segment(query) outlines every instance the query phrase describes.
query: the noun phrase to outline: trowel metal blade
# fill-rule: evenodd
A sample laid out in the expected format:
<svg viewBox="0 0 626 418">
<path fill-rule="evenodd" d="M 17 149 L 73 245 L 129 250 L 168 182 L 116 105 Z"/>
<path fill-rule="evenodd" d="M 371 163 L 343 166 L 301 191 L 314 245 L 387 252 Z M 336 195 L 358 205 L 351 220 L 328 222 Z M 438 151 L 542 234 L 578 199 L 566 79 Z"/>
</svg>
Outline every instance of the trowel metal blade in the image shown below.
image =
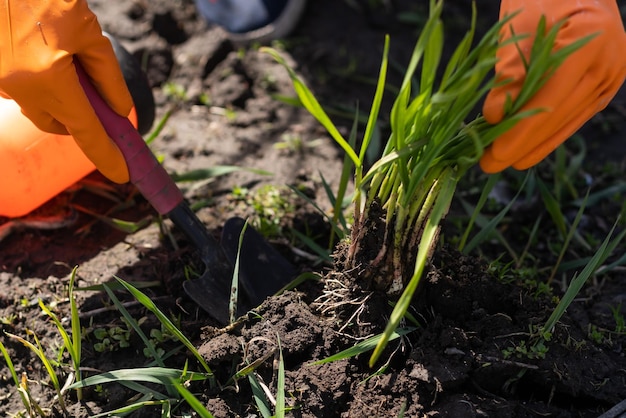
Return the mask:
<svg viewBox="0 0 626 418">
<path fill-rule="evenodd" d="M 212 317 L 222 325 L 228 324 L 230 320 L 229 316 L 229 307 L 232 290 L 232 270 L 227 266 L 221 265 L 217 269 L 215 265 L 207 265 L 204 274 L 199 278 L 183 282 L 183 288 L 189 297 Z M 238 317 L 244 314 L 252 308 L 245 295 L 240 290 L 238 294 L 237 311 L 236 315 Z M 239 279 L 241 282 L 241 273 Z"/>
<path fill-rule="evenodd" d="M 226 325 L 229 321 L 229 287 L 223 288 L 216 286 L 216 282 L 210 277 L 205 275 L 198 279 L 188 280 L 183 283 L 183 288 L 189 297 L 212 317 L 221 324 Z"/>
<path fill-rule="evenodd" d="M 296 268 L 283 257 L 275 248 L 271 246 L 261 234 L 249 225 L 245 229 L 240 250 L 239 247 L 239 240 L 246 221 L 241 218 L 235 217 L 228 220 L 224 226 L 221 239 L 221 245 L 229 262 L 234 265 L 239 251 L 240 284 L 243 288 L 251 308 L 259 305 L 269 296 L 274 294 L 294 279 L 297 273 Z"/>
</svg>

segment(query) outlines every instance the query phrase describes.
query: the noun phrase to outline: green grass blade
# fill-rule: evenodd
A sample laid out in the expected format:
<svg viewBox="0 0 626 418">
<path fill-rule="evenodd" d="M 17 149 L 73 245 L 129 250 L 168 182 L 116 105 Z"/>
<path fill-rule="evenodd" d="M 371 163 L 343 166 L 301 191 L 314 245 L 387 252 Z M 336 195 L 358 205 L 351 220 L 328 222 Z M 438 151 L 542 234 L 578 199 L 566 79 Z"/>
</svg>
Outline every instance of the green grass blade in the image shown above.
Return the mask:
<svg viewBox="0 0 626 418">
<path fill-rule="evenodd" d="M 591 194 L 588 197 L 586 205 L 589 207 L 593 206 L 597 204 L 604 199 L 608 199 L 614 196 L 625 195 L 626 193 L 626 182 L 619 181 L 614 184 L 606 188 Z M 573 204 L 577 206 L 582 206 L 583 202 L 582 198 L 574 201 Z"/>
<path fill-rule="evenodd" d="M 30 410 L 30 403 L 27 397 L 23 391 L 19 390 L 20 386 L 20 382 L 18 376 L 11 358 L 4 344 L 0 340 L 0 351 L 1 351 L 8 368 L 13 379 L 15 385 L 18 390 L 22 403 L 27 410 Z"/>
<path fill-rule="evenodd" d="M 334 194 L 330 186 L 321 172 L 319 172 L 323 187 L 327 196 L 333 207 L 333 214 L 332 218 L 333 224 L 337 225 L 337 228 L 331 228 L 331 238 L 329 248 L 330 250 L 332 248 L 333 238 L 337 229 L 341 230 L 342 234 L 338 236 L 339 239 L 343 239 L 349 230 L 345 217 L 343 213 L 345 195 L 349 179 L 351 164 L 347 157 L 343 165 L 341 178 L 340 179 L 340 184 L 336 197 Z"/>
<path fill-rule="evenodd" d="M 567 228 L 564 214 L 562 213 L 561 208 L 559 203 L 550 192 L 545 184 L 541 179 L 537 177 L 536 182 L 546 209 L 550 215 L 554 223 L 562 237 L 565 238 L 567 234 Z"/>
<path fill-rule="evenodd" d="M 172 112 L 171 110 L 167 110 L 163 116 L 159 121 L 157 125 L 153 131 L 148 134 L 144 141 L 147 145 L 149 145 L 156 139 L 163 129 L 165 125 L 171 116 Z"/>
<path fill-rule="evenodd" d="M 120 283 L 116 281 L 112 281 L 104 283 L 82 287 L 78 287 L 73 290 L 80 291 L 105 291 L 104 285 L 108 286 L 109 289 L 113 291 L 125 290 L 124 286 Z M 138 282 L 127 282 L 134 287 L 139 288 L 145 288 L 158 287 L 163 283 L 160 281 L 142 281 Z"/>
<path fill-rule="evenodd" d="M 133 391 L 144 395 L 139 399 L 136 401 L 143 401 L 155 399 L 160 400 L 167 400 L 171 397 L 158 391 L 153 388 L 134 381 L 123 380 L 119 380 L 115 383 L 117 383 Z M 82 388 L 78 387 L 77 390 Z"/>
<path fill-rule="evenodd" d="M 328 262 L 332 262 L 332 258 L 328 250 L 319 245 L 312 239 L 299 231 L 294 229 L 290 229 L 291 233 L 301 241 L 308 247 L 322 260 Z"/>
<path fill-rule="evenodd" d="M 201 418 L 212 418 L 214 417 L 205 407 L 202 402 L 195 397 L 191 392 L 180 383 L 172 380 L 172 385 L 176 388 L 183 398 L 193 409 Z"/>
<path fill-rule="evenodd" d="M 54 388 L 58 395 L 59 404 L 64 412 L 66 409 L 57 374 L 54 367 L 46 355 L 37 338 L 32 331 L 27 331 L 32 335 L 35 340 L 37 345 L 32 344 L 31 342 L 19 336 L 8 333 L 4 333 L 9 337 L 21 343 L 38 356 L 44 366 Z"/>
<path fill-rule="evenodd" d="M 282 56 L 274 49 L 266 47 L 262 47 L 259 51 L 267 53 L 271 56 L 288 71 L 290 77 L 295 91 L 303 105 L 325 128 L 337 143 L 350 157 L 353 163 L 356 167 L 360 167 L 360 161 L 358 156 L 354 150 L 344 138 L 328 116 L 312 93 L 308 88 L 286 62 Z"/>
<path fill-rule="evenodd" d="M 316 202 L 307 196 L 302 192 L 293 186 L 289 186 L 291 190 L 293 190 L 299 197 L 303 199 L 310 204 L 327 220 L 337 236 L 342 236 L 346 233 L 340 229 L 336 222 L 333 221 L 332 217 L 327 214 Z"/>
<path fill-rule="evenodd" d="M 179 382 L 211 380 L 212 376 L 211 374 L 195 372 L 191 372 L 183 370 L 160 367 L 147 367 L 143 368 L 121 369 L 102 373 L 96 375 L 87 377 L 81 381 L 73 383 L 69 388 L 85 387 L 122 381 L 135 382 L 139 381 L 164 385 L 170 385 L 172 380 Z"/>
<path fill-rule="evenodd" d="M 577 212 L 577 213 L 561 246 L 561 251 L 560 251 L 556 262 L 552 269 L 551 273 L 547 280 L 547 283 L 550 284 L 554 278 L 567 250 L 572 239 L 575 235 L 577 231 L 578 226 L 581 220 L 585 210 L 585 205 L 582 205 Z M 587 194 L 588 197 L 588 191 Z"/>
<path fill-rule="evenodd" d="M 2 353 L 5 361 L 8 367 L 12 377 L 16 386 L 19 387 L 20 383 L 19 379 L 16 372 L 14 365 L 6 348 L 4 344 L 0 341 L 0 350 Z"/>
<path fill-rule="evenodd" d="M 499 174 L 489 176 L 485 185 L 482 189 L 481 194 L 476 205 L 471 213 L 469 221 L 467 226 L 461 238 L 458 248 L 459 251 L 463 252 L 466 243 L 469 235 L 476 221 L 477 216 L 479 215 L 484 206 L 487 201 L 490 194 L 497 183 L 500 179 L 501 175 Z"/>
<path fill-rule="evenodd" d="M 103 284 L 104 289 L 116 308 L 122 315 L 126 321 L 143 341 L 145 346 L 159 366 L 165 367 L 163 360 L 157 352 L 156 348 L 152 340 L 148 338 L 132 315 L 127 310 L 119 300 L 111 289 L 105 284 Z"/>
<path fill-rule="evenodd" d="M 235 322 L 237 318 L 237 310 L 238 294 L 240 263 L 240 259 L 241 249 L 245 232 L 248 226 L 248 221 L 246 220 L 238 238 L 238 242 L 237 253 L 235 261 L 231 283 L 231 292 L 229 302 L 229 318 L 231 324 Z"/>
<path fill-rule="evenodd" d="M 520 265 L 520 258 L 502 233 L 497 228 L 487 227 L 493 219 L 488 218 L 482 214 L 478 214 L 475 219 L 476 225 L 482 228 L 488 228 L 491 232 L 480 238 L 479 244 L 492 237 L 498 241 L 507 251 L 514 261 L 516 265 Z M 468 214 L 475 213 L 474 207 L 469 204 L 468 202 L 461 198 L 460 202 Z M 463 253 L 464 254 L 468 254 L 467 246 L 465 247 Z"/>
<path fill-rule="evenodd" d="M 453 74 L 457 71 L 459 64 L 465 62 L 470 51 L 474 36 L 477 16 L 476 4 L 473 1 L 472 6 L 472 16 L 470 29 L 458 45 L 448 62 L 441 81 L 442 90 L 446 89 L 449 80 Z"/>
<path fill-rule="evenodd" d="M 382 334 L 378 334 L 367 339 L 349 348 L 338 353 L 320 360 L 310 363 L 313 365 L 319 365 L 345 359 L 352 358 L 372 350 L 377 346 L 382 337 Z M 398 329 L 389 337 L 389 341 L 392 341 L 417 329 L 416 327 L 411 327 L 405 328 Z"/>
<path fill-rule="evenodd" d="M 384 42 L 383 55 L 381 62 L 378 79 L 374 96 L 363 139 L 359 154 L 359 160 L 363 163 L 370 145 L 380 109 L 385 88 L 385 84 L 387 72 L 388 64 L 389 40 L 389 36 L 387 35 Z"/>
<path fill-rule="evenodd" d="M 65 348 L 70 355 L 70 357 L 74 356 L 74 349 L 72 339 L 64 328 L 57 316 L 57 315 L 52 312 L 49 307 L 46 306 L 41 299 L 38 302 L 41 309 L 47 316 L 51 318 L 57 329 L 64 343 Z"/>
<path fill-rule="evenodd" d="M 65 348 L 69 354 L 73 370 L 78 381 L 81 377 L 80 361 L 81 353 L 81 332 L 77 309 L 75 307 L 76 304 L 74 299 L 74 308 L 71 307 L 71 310 L 76 310 L 71 312 L 72 321 L 78 320 L 78 324 L 77 328 L 72 322 L 72 337 L 70 337 L 58 318 L 43 302 L 42 300 L 39 300 L 39 306 L 45 314 L 51 318 L 63 340 Z M 79 400 L 82 398 L 82 392 L 77 390 L 77 396 Z M 70 286 L 73 286 L 73 280 L 70 278 Z M 78 342 L 78 346 L 74 345 L 77 340 Z M 70 290 L 70 297 L 72 294 Z"/>
<path fill-rule="evenodd" d="M 609 233 L 600 246 L 592 258 L 579 275 L 575 275 L 562 298 L 543 327 L 543 333 L 551 333 L 555 326 L 589 278 L 592 277 L 599 267 L 611 254 L 614 249 L 623 239 L 626 234 L 626 229 L 616 236 L 611 242 L 611 238 L 618 223 L 619 219 L 615 223 Z"/>
<path fill-rule="evenodd" d="M 136 299 L 156 316 L 163 325 L 167 328 L 170 333 L 178 339 L 181 343 L 187 347 L 209 375 L 213 374 L 210 368 L 196 348 L 187 338 L 154 303 L 149 297 L 120 278 L 116 278 Z"/>
<path fill-rule="evenodd" d="M 352 171 L 353 165 L 348 155 L 346 154 L 342 165 L 342 169 L 336 197 L 320 171 L 320 176 L 328 198 L 333 206 L 332 223 L 333 227 L 329 237 L 328 250 L 331 251 L 334 245 L 337 230 L 348 231 L 347 223 L 343 214 L 344 200 Z M 356 137 L 358 122 L 358 106 L 357 108 L 349 138 L 349 144 L 354 149 L 356 142 Z M 337 236 L 341 241 L 347 232 L 345 232 Z"/>
<path fill-rule="evenodd" d="M 531 175 L 532 171 L 529 171 L 526 175 L 521 186 L 516 194 L 507 205 L 482 228 L 480 232 L 476 234 L 464 248 L 463 253 L 468 254 L 469 253 L 482 242 L 487 239 L 490 234 L 495 231 L 497 226 L 508 212 L 518 198 L 524 188 L 525 185 Z"/>
<path fill-rule="evenodd" d="M 597 270 L 597 274 L 602 274 L 610 272 L 610 271 L 616 267 L 626 265 L 626 253 L 613 262 L 607 265 L 602 266 Z"/>
<path fill-rule="evenodd" d="M 125 233 L 130 234 L 134 233 L 145 227 L 151 223 L 151 218 L 146 218 L 142 219 L 136 222 L 128 221 L 113 217 L 107 216 L 80 206 L 75 206 L 76 209 L 91 216 L 108 225 L 112 227 Z"/>
<path fill-rule="evenodd" d="M 420 94 L 426 93 L 430 94 L 433 89 L 443 49 L 443 24 L 438 18 L 434 24 L 430 35 L 428 39 L 428 46 L 425 50 L 422 66 L 420 86 Z"/>
<path fill-rule="evenodd" d="M 279 336 L 277 335 L 278 350 L 279 356 L 278 365 L 277 388 L 276 401 L 276 405 L 275 414 L 276 418 L 285 418 L 285 369 L 284 362 L 280 340 Z"/>
<path fill-rule="evenodd" d="M 251 387 L 254 399 L 257 407 L 262 417 L 267 418 L 272 418 L 271 407 L 262 388 L 260 383 L 257 378 L 253 373 L 249 373 L 248 377 Z"/>
<path fill-rule="evenodd" d="M 74 291 L 77 272 L 77 266 L 72 271 L 68 287 L 68 295 L 70 302 L 70 311 L 71 325 L 73 354 L 71 356 L 73 364 L 75 376 L 77 381 L 81 381 L 82 375 L 80 364 L 81 366 L 82 343 L 82 330 L 79 312 Z M 79 390 L 78 395 L 79 402 L 82 398 L 82 394 Z"/>
<path fill-rule="evenodd" d="M 118 408 L 114 410 L 100 413 L 90 416 L 92 418 L 111 417 L 115 417 L 124 416 L 136 411 L 142 408 L 149 406 L 157 406 L 170 401 L 164 400 L 158 400 L 156 401 L 144 401 L 138 402 Z"/>
</svg>

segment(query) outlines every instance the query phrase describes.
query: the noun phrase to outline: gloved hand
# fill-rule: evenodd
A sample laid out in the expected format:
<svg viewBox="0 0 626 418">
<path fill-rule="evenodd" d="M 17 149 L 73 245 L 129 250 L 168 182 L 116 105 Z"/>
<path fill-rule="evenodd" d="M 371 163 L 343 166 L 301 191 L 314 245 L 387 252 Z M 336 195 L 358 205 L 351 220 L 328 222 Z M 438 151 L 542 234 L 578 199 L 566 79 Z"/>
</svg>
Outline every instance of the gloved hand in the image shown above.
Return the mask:
<svg viewBox="0 0 626 418">
<path fill-rule="evenodd" d="M 520 170 L 528 168 L 538 163 L 568 138 L 595 114 L 605 108 L 621 86 L 626 76 L 626 36 L 617 5 L 615 0 L 501 0 L 500 17 L 522 10 L 502 31 L 505 39 L 511 36 L 511 25 L 517 35 L 526 34 L 532 35 L 518 42 L 520 50 L 528 57 L 541 14 L 546 16 L 547 30 L 564 18 L 568 19 L 558 32 L 555 48 L 566 46 L 588 35 L 597 33 L 596 37 L 568 57 L 538 93 L 521 110 L 543 108 L 547 110 L 521 121 L 486 149 L 480 161 L 481 168 L 488 173 L 498 172 L 510 166 Z M 502 80 L 511 78 L 513 82 L 493 90 L 488 94 L 483 109 L 486 120 L 493 125 L 503 118 L 503 107 L 508 94 L 513 100 L 518 94 L 524 81 L 525 71 L 516 45 L 510 44 L 499 49 L 497 56 L 499 60 L 496 66 L 497 79 Z"/>
<path fill-rule="evenodd" d="M 79 83 L 73 60 L 78 58 L 97 90 L 115 112 L 126 117 L 131 110 L 133 103 L 109 40 L 104 36 L 95 16 L 89 9 L 86 0 L 7 0 L 0 3 L 0 87 L 0 95 L 12 99 L 19 104 L 24 114 L 41 130 L 58 134 L 71 134 L 86 155 L 106 177 L 118 183 L 125 183 L 130 179 L 124 156 L 106 134 Z"/>
</svg>

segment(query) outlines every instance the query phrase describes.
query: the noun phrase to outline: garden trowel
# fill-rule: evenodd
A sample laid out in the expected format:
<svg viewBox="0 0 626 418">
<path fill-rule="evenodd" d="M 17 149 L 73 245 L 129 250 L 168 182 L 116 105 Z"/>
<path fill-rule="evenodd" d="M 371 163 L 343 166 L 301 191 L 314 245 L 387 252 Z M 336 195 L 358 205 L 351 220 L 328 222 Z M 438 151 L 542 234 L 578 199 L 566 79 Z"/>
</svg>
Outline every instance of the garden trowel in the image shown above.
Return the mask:
<svg viewBox="0 0 626 418">
<path fill-rule="evenodd" d="M 223 325 L 229 322 L 229 308 L 233 278 L 233 266 L 238 257 L 239 265 L 237 281 L 239 294 L 237 316 L 261 304 L 265 298 L 277 292 L 295 277 L 295 268 L 267 243 L 259 233 L 250 227 L 244 228 L 245 223 L 242 219 L 234 218 L 225 223 L 220 245 L 207 231 L 205 227 L 186 203 L 180 190 L 152 153 L 130 121 L 114 112 L 97 92 L 79 62 L 75 59 L 75 65 L 79 80 L 94 110 L 110 138 L 114 141 L 124 156 L 128 167 L 131 182 L 161 215 L 167 216 L 189 239 L 198 250 L 206 269 L 201 278 L 185 281 L 183 286 L 189 297 Z"/>
</svg>

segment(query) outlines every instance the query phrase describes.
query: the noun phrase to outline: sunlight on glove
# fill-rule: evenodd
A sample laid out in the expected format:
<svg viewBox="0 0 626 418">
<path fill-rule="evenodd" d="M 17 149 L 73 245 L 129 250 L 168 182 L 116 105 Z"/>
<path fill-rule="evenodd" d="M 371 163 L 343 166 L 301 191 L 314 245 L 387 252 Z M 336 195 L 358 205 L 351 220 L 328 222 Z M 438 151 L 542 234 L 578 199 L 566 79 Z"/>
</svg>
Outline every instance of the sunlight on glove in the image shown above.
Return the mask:
<svg viewBox="0 0 626 418">
<path fill-rule="evenodd" d="M 89 9 L 86 1 L 56 0 L 44 1 L 22 0 L 6 0 L 0 3 L 0 95 L 12 99 L 19 104 L 24 114 L 42 131 L 60 134 L 71 134 L 86 155 L 106 177 L 118 183 L 126 183 L 129 179 L 129 173 L 123 156 L 115 144 L 109 139 L 81 87 L 73 62 L 73 56 L 77 56 L 100 94 L 115 112 L 125 117 L 130 113 L 133 103 L 109 40 L 104 36 L 95 16 Z"/>
<path fill-rule="evenodd" d="M 626 76 L 626 36 L 618 8 L 615 0 L 532 0 L 503 0 L 501 4 L 500 17 L 522 10 L 503 30 L 504 39 L 511 36 L 510 26 L 516 35 L 534 34 L 541 16 L 546 15 L 547 31 L 556 23 L 567 18 L 557 37 L 556 44 L 557 49 L 570 44 L 588 35 L 598 34 L 568 58 L 535 96 L 521 110 L 540 108 L 546 110 L 520 122 L 488 147 L 480 161 L 481 168 L 488 173 L 499 172 L 510 166 L 522 170 L 537 164 L 580 128 L 586 121 L 605 108 L 618 91 Z M 513 99 L 518 95 L 525 77 L 525 70 L 516 45 L 511 44 L 498 49 L 496 71 L 498 80 L 512 79 L 511 83 L 493 90 L 488 94 L 483 109 L 486 120 L 493 125 L 502 119 L 507 94 Z M 530 36 L 518 42 L 519 49 L 528 57 L 534 36 Z"/>
</svg>

